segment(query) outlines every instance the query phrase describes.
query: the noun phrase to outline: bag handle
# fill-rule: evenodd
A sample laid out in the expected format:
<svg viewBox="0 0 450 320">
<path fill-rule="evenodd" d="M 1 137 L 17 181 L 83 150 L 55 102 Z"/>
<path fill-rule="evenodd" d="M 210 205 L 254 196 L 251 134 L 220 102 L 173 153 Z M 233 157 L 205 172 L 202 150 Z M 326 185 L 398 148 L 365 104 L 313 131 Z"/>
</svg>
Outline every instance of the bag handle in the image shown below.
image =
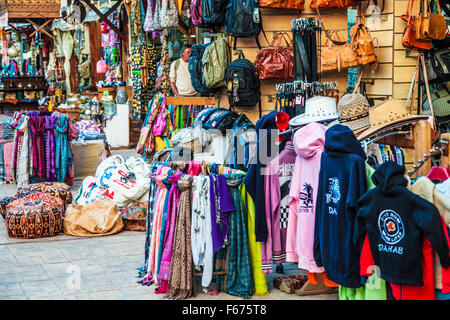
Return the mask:
<svg viewBox="0 0 450 320">
<path fill-rule="evenodd" d="M 364 71 L 364 69 L 362 68 L 358 77 L 357 84 L 355 86 L 354 91 L 353 89 L 352 94 L 355 94 L 361 83 L 362 78 Z"/>
<path fill-rule="evenodd" d="M 434 128 L 434 131 L 436 127 L 435 124 L 435 118 L 434 113 L 429 86 L 428 77 L 425 62 L 424 55 L 422 52 L 419 56 L 422 64 L 425 82 L 425 87 L 427 95 L 427 98 L 429 103 L 432 116 L 433 119 L 431 125 L 433 130 Z"/>
<path fill-rule="evenodd" d="M 325 28 L 322 17 L 321 17 L 317 2 L 317 0 L 313 0 L 315 5 L 315 7 L 318 17 L 320 21 L 321 26 L 325 33 L 328 39 L 329 37 L 330 41 L 336 45 L 343 45 L 347 43 L 348 41 L 349 40 L 345 41 L 346 42 L 332 40 L 329 35 L 329 31 Z"/>
<path fill-rule="evenodd" d="M 412 114 L 412 111 L 416 88 L 416 85 L 418 81 L 418 75 L 420 63 L 420 56 L 418 56 L 416 63 L 415 70 L 412 79 L 409 91 L 408 96 L 406 103 L 406 107 L 408 108 L 409 106 L 409 113 Z"/>
</svg>

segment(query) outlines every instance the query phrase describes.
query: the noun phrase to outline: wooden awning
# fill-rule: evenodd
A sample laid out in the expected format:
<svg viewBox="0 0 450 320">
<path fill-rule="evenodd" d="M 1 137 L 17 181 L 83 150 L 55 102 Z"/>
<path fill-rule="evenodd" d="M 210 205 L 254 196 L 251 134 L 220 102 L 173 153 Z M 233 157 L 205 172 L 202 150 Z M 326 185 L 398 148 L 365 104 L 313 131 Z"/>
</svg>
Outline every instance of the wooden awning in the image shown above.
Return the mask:
<svg viewBox="0 0 450 320">
<path fill-rule="evenodd" d="M 8 12 L 9 19 L 26 18 L 38 18 L 42 19 L 59 18 L 60 16 L 60 0 L 4 0 L 0 2 L 6 2 L 7 5 L 6 8 Z"/>
</svg>

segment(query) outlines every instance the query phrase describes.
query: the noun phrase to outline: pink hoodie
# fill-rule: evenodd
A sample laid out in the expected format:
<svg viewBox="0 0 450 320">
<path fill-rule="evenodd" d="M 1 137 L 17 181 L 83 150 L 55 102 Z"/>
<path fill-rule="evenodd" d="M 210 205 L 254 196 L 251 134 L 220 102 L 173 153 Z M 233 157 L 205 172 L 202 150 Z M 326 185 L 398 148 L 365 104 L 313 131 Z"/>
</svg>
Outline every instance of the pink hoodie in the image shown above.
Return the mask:
<svg viewBox="0 0 450 320">
<path fill-rule="evenodd" d="M 287 248 L 287 261 L 292 262 L 298 262 L 298 267 L 314 273 L 319 273 L 324 272 L 324 268 L 316 265 L 313 254 L 314 234 L 315 212 L 319 174 L 320 169 L 321 155 L 324 149 L 326 127 L 318 123 L 310 123 L 297 131 L 294 135 L 293 140 L 294 146 L 297 156 L 293 176 L 297 177 L 291 181 L 290 200 L 290 207 L 288 223 Z"/>
</svg>

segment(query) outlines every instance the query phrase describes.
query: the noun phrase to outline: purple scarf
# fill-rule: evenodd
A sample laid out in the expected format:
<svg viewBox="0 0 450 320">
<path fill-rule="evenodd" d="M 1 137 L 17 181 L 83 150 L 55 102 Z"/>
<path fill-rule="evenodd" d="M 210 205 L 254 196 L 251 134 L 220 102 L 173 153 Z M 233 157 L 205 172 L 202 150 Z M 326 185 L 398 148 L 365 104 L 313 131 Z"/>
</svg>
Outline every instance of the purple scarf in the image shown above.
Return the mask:
<svg viewBox="0 0 450 320">
<path fill-rule="evenodd" d="M 56 173 L 55 168 L 55 145 L 56 147 L 54 128 L 55 130 L 56 122 L 57 118 L 52 116 L 45 116 L 45 135 L 46 157 L 47 181 L 53 182 L 57 181 Z"/>
<path fill-rule="evenodd" d="M 222 175 L 210 175 L 211 222 L 211 227 L 213 246 L 213 253 L 214 253 L 221 249 L 227 236 L 229 227 L 228 220 L 228 212 L 231 212 L 235 210 L 234 204 L 226 182 L 226 178 Z M 215 205 L 219 204 L 219 208 Z"/>
<path fill-rule="evenodd" d="M 166 293 L 168 290 L 168 283 L 174 238 L 177 214 L 178 212 L 178 204 L 180 200 L 181 193 L 178 187 L 177 183 L 182 173 L 178 171 L 167 180 L 172 183 L 171 187 L 169 191 L 169 205 L 168 209 L 164 240 L 164 247 L 162 255 L 161 260 L 158 277 L 158 293 Z"/>
<path fill-rule="evenodd" d="M 16 129 L 16 132 L 14 140 L 14 146 L 12 160 L 11 166 L 14 174 L 15 175 L 17 168 L 18 148 L 19 146 L 20 136 L 24 134 L 16 128 L 19 127 L 22 122 L 24 115 L 18 112 L 15 112 L 11 123 L 11 128 L 12 128 Z"/>
<path fill-rule="evenodd" d="M 44 123 L 46 118 L 38 116 L 30 116 L 30 128 L 32 132 L 32 146 L 33 168 L 33 176 L 38 177 L 42 180 L 46 180 L 46 165 L 45 144 L 44 137 L 45 127 Z"/>
</svg>

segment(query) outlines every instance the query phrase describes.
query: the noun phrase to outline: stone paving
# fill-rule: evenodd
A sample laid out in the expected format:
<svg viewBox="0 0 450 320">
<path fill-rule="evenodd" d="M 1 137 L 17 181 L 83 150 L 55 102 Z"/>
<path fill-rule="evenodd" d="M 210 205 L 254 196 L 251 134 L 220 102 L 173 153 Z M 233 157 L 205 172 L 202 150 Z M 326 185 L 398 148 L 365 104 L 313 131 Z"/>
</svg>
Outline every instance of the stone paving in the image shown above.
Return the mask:
<svg viewBox="0 0 450 320">
<path fill-rule="evenodd" d="M 137 268 L 143 264 L 145 233 L 125 231 L 115 235 L 89 238 L 77 237 L 61 234 L 55 237 L 38 239 L 14 239 L 8 237 L 4 219 L 0 217 L 0 300 L 51 300 L 55 299 L 82 300 L 161 300 L 163 295 L 154 294 L 154 286 L 143 286 L 136 283 Z M 273 277 L 282 276 L 276 272 L 268 276 L 270 296 L 259 297 L 253 296 L 252 300 L 278 300 L 309 299 L 332 300 L 338 299 L 338 294 L 301 297 L 274 289 L 272 283 Z M 197 300 L 231 299 L 242 300 L 241 298 L 222 293 L 216 296 L 202 293 L 198 277 L 197 295 L 190 299 Z M 14 194 L 17 189 L 15 185 L 0 185 L 0 197 Z M 297 274 L 302 273 L 294 264 L 285 264 L 285 274 Z M 71 189 L 75 195 L 81 182 L 77 181 Z"/>
</svg>

